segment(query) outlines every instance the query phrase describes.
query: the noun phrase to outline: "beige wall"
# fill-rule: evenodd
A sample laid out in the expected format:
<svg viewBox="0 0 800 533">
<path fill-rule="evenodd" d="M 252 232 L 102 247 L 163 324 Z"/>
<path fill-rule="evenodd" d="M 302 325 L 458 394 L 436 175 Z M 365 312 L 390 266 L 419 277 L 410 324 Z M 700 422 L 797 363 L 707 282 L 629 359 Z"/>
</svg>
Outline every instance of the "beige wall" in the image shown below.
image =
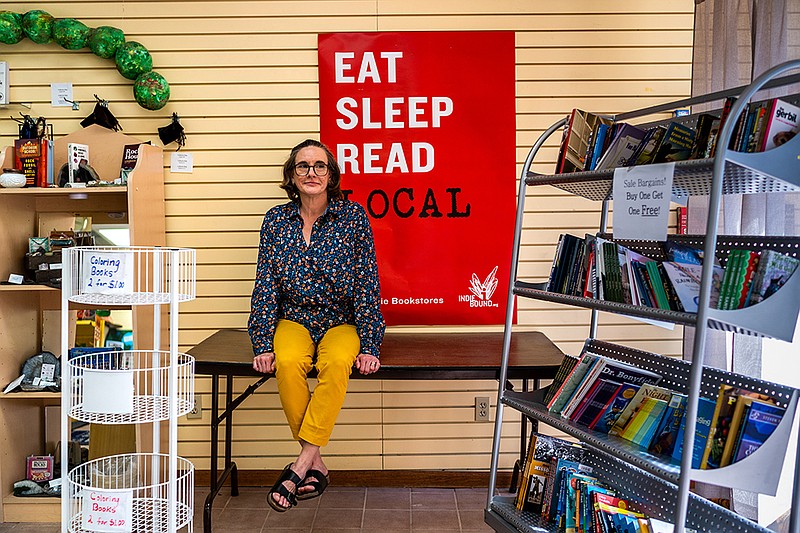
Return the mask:
<svg viewBox="0 0 800 533">
<path fill-rule="evenodd" d="M 12 102 L 33 102 L 30 114 L 47 116 L 59 136 L 74 130 L 93 107 L 93 92 L 106 99 L 128 134 L 159 143 L 155 129 L 168 123 L 171 112 L 179 113 L 189 139 L 184 150 L 194 154 L 194 173 L 170 174 L 168 164 L 174 144 L 165 149 L 168 244 L 198 249 L 198 300 L 181 306 L 180 343 L 186 350 L 220 328 L 244 327 L 247 319 L 261 217 L 268 208 L 285 199 L 277 186 L 280 165 L 289 147 L 304 138 L 318 135 L 317 32 L 436 30 L 511 30 L 516 32 L 517 162 L 520 168 L 530 146 L 544 129 L 575 107 L 609 114 L 687 96 L 690 89 L 693 0 L 568 1 L 498 0 L 207 1 L 5 2 L 2 8 L 22 13 L 33 8 L 46 10 L 57 17 L 75 17 L 90 26 L 114 25 L 152 51 L 154 66 L 172 85 L 172 99 L 165 109 L 147 112 L 132 101 L 131 84 L 117 73 L 112 62 L 95 57 L 88 51 L 73 52 L 25 41 L 13 46 L 2 45 L 0 59 L 10 62 Z M 354 383 L 327 453 L 331 468 L 425 468 L 486 469 L 491 445 L 491 424 L 471 422 L 475 395 L 496 396 L 494 382 L 399 382 L 361 381 Z M 558 233 L 592 231 L 599 221 L 599 205 L 541 187 L 529 192 L 520 272 L 523 277 L 541 279 L 547 276 Z M 295 452 L 271 383 L 238 410 L 234 449 L 240 469 L 281 468 Z M 587 334 L 589 312 L 546 303 L 520 301 L 519 327 L 544 330 L 564 351 L 577 352 Z M 673 355 L 680 351 L 679 331 L 669 332 L 617 316 L 602 317 L 601 337 Z M 202 469 L 208 467 L 208 413 L 201 421 L 181 421 L 182 453 Z M 81 111 L 49 107 L 50 82 L 72 82 Z M 519 418 L 509 413 L 502 465 L 513 462 Z M 557 152 L 557 138 L 552 138 L 538 156 L 533 170 L 551 172 Z M 0 119 L 0 143 L 8 145 L 16 131 L 15 122 Z M 208 381 L 197 380 L 205 407 L 210 405 Z M 18 107 L 10 106 L 5 114 L 16 114 Z"/>
</svg>

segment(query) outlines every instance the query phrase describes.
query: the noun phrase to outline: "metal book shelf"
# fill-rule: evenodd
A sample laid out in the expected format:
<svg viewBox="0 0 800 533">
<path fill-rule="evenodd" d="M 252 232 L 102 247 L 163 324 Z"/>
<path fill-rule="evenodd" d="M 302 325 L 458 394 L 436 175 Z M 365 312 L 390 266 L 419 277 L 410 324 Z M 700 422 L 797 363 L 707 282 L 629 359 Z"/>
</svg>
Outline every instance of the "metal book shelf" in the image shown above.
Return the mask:
<svg viewBox="0 0 800 533">
<path fill-rule="evenodd" d="M 716 329 L 792 341 L 800 306 L 800 274 L 793 275 L 781 289 L 765 301 L 745 309 L 726 311 L 709 308 L 713 270 L 707 261 L 701 275 L 698 313 L 682 313 L 552 293 L 543 290 L 544 286 L 516 279 L 527 186 L 550 185 L 582 197 L 603 202 L 599 232 L 606 232 L 609 202 L 612 198 L 614 171 L 583 172 L 548 176 L 529 172 L 534 157 L 547 139 L 568 122 L 564 118 L 547 129 L 533 145 L 525 161 L 519 187 L 511 276 L 509 286 L 500 383 L 506 383 L 507 353 L 512 334 L 514 298 L 518 296 L 593 309 L 588 343 L 602 350 L 612 345 L 595 340 L 598 310 L 696 327 L 692 363 L 639 352 L 615 346 L 612 357 L 647 368 L 667 360 L 671 378 L 663 386 L 687 393 L 683 454 L 680 463 L 653 455 L 630 443 L 593 432 L 547 412 L 534 395 L 511 392 L 499 386 L 486 514 L 486 522 L 496 530 L 550 531 L 551 525 L 528 522 L 525 513 L 518 513 L 506 500 L 494 496 L 504 409 L 505 404 L 532 418 L 554 426 L 582 441 L 591 451 L 589 457 L 598 473 L 621 489 L 634 491 L 628 497 L 641 502 L 645 511 L 675 524 L 675 533 L 691 529 L 702 531 L 768 531 L 758 525 L 689 492 L 692 480 L 771 493 L 776 465 L 770 465 L 769 456 L 785 456 L 798 399 L 797 390 L 703 367 L 707 330 Z M 705 235 L 688 237 L 703 247 L 705 257 L 725 256 L 731 248 L 776 249 L 788 255 L 800 257 L 800 239 L 793 237 L 719 237 L 717 231 L 722 194 L 780 193 L 800 190 L 800 135 L 765 153 L 733 153 L 726 149 L 737 120 L 727 120 L 719 135 L 714 159 L 676 162 L 673 189 L 674 196 L 709 195 L 709 211 Z M 720 383 L 730 383 L 751 390 L 770 390 L 787 409 L 779 428 L 754 455 L 728 467 L 712 470 L 691 469 L 693 439 L 695 432 L 699 397 L 716 398 Z M 737 118 L 758 90 L 796 81 L 797 76 L 777 77 L 800 66 L 800 61 L 791 61 L 770 69 L 748 86 L 620 115 L 619 120 L 717 100 L 730 95 L 739 95 L 728 116 Z M 793 488 L 790 532 L 800 533 L 800 487 Z M 641 240 L 624 244 L 636 250 L 638 245 L 651 246 Z M 800 479 L 800 461 L 796 462 L 795 480 Z"/>
</svg>

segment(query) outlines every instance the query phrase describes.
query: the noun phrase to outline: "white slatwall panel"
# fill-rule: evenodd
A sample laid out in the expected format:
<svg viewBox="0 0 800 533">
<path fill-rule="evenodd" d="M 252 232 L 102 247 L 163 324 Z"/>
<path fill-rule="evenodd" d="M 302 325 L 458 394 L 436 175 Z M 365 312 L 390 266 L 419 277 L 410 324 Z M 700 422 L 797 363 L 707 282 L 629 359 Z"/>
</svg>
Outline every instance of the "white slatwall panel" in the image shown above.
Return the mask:
<svg viewBox="0 0 800 533">
<path fill-rule="evenodd" d="M 193 174 L 172 174 L 167 170 L 172 144 L 165 154 L 168 244 L 198 249 L 198 300 L 182 306 L 180 343 L 186 350 L 219 329 L 246 325 L 262 213 L 285 198 L 278 186 L 282 161 L 291 146 L 304 138 L 319 136 L 316 39 L 321 32 L 443 30 L 512 30 L 517 34 L 517 168 L 538 135 L 575 106 L 609 114 L 689 95 L 693 6 L 692 0 L 648 0 L 551 2 L 523 0 L 453 0 L 426 2 L 420 0 L 224 1 L 62 1 L 3 3 L 3 9 L 20 12 L 42 8 L 57 17 L 75 17 L 90 26 L 111 25 L 122 29 L 128 39 L 142 42 L 153 54 L 154 66 L 171 83 L 172 97 L 167 107 L 157 112 L 145 111 L 132 101 L 131 84 L 117 73 L 112 63 L 84 51 L 74 52 L 28 42 L 0 47 L 0 59 L 10 62 L 12 102 L 32 102 L 31 114 L 46 116 L 60 136 L 74 130 L 94 106 L 93 93 L 111 101 L 110 107 L 128 134 L 159 143 L 156 131 L 177 111 L 186 131 L 195 166 Z M 331 468 L 398 469 L 424 468 L 487 469 L 492 424 L 472 422 L 475 395 L 496 397 L 494 382 L 401 382 L 359 381 L 354 384 L 327 452 Z M 546 277 L 559 232 L 591 232 L 597 226 L 599 205 L 546 188 L 530 190 L 520 274 L 531 279 Z M 281 468 L 298 449 L 291 439 L 270 383 L 237 411 L 234 450 L 241 469 Z M 519 306 L 520 329 L 542 329 L 565 351 L 579 351 L 587 332 L 588 312 L 540 302 L 523 301 Z M 680 331 L 669 332 L 617 316 L 603 316 L 600 334 L 605 338 L 672 355 L 680 351 Z M 208 468 L 208 415 L 201 420 L 181 422 L 181 451 L 201 468 Z M 49 107 L 50 82 L 72 82 L 81 111 Z M 507 411 L 501 464 L 509 467 L 517 454 L 519 417 Z M 548 142 L 535 162 L 534 171 L 550 172 L 555 164 L 558 138 Z M 0 120 L 0 144 L 9 144 L 16 134 L 15 122 Z M 210 406 L 208 379 L 200 378 L 197 385 L 206 407 Z M 236 387 L 243 390 L 247 380 L 237 380 Z"/>
</svg>

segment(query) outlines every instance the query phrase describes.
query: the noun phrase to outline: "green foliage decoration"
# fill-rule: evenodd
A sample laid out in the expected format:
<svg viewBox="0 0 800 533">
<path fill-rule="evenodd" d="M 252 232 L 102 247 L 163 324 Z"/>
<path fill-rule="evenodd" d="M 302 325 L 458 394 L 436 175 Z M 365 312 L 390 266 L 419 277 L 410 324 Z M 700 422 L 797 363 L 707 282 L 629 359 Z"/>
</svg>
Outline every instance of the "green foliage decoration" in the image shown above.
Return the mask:
<svg viewBox="0 0 800 533">
<path fill-rule="evenodd" d="M 135 41 L 128 41 L 118 48 L 115 55 L 115 62 L 118 70 L 125 78 L 134 80 L 140 75 L 152 70 L 152 58 L 148 50 L 142 45 Z"/>
<path fill-rule="evenodd" d="M 16 13 L 8 11 L 0 11 L 0 42 L 7 44 L 15 44 L 21 41 L 25 35 L 22 26 L 22 17 Z"/>
<path fill-rule="evenodd" d="M 117 28 L 109 26 L 100 26 L 89 31 L 88 42 L 89 47 L 96 56 L 107 59 L 114 57 L 117 51 L 125 42 L 125 37 L 123 31 Z"/>
<path fill-rule="evenodd" d="M 54 17 L 45 11 L 39 10 L 33 10 L 25 13 L 22 17 L 22 27 L 26 36 L 35 43 L 40 44 L 47 44 L 52 40 L 53 34 L 53 29 Z"/>
<path fill-rule="evenodd" d="M 89 28 L 84 24 L 76 19 L 68 18 L 61 18 L 55 20 L 53 24 L 53 40 L 62 47 L 69 50 L 78 50 L 86 47 L 89 33 Z"/>
<path fill-rule="evenodd" d="M 88 46 L 96 56 L 106 59 L 114 59 L 118 71 L 126 78 L 134 81 L 133 91 L 135 99 L 140 106 L 149 110 L 157 110 L 163 108 L 170 98 L 170 86 L 162 75 L 152 70 L 153 66 L 152 57 L 146 47 L 135 41 L 126 41 L 123 30 L 109 26 L 101 26 L 93 29 L 73 18 L 55 18 L 44 10 L 31 10 L 22 15 L 10 11 L 0 10 L 0 43 L 9 44 L 16 44 L 26 37 L 38 44 L 46 44 L 53 41 L 67 50 L 79 50 Z"/>
<path fill-rule="evenodd" d="M 133 89 L 134 98 L 139 105 L 149 110 L 157 110 L 163 108 L 169 100 L 170 94 L 170 89 L 169 85 L 164 77 L 155 71 L 151 71 L 139 75 L 134 82 Z"/>
</svg>

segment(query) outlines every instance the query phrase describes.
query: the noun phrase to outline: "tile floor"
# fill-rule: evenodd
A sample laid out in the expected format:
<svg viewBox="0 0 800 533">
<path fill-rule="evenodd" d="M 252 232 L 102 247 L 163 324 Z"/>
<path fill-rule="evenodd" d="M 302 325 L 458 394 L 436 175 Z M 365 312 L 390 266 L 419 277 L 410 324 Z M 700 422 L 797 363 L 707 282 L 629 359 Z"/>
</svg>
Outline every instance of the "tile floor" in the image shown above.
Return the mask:
<svg viewBox="0 0 800 533">
<path fill-rule="evenodd" d="M 469 489 L 345 487 L 332 486 L 319 498 L 306 501 L 285 513 L 274 512 L 265 501 L 267 488 L 241 488 L 239 497 L 229 497 L 224 489 L 214 502 L 212 524 L 214 533 L 252 533 L 273 532 L 298 533 L 302 532 L 321 533 L 325 532 L 348 533 L 385 533 L 436 530 L 440 532 L 492 532 L 482 519 L 486 496 L 486 489 Z M 20 524 L 0 524 L 0 533 L 60 533 L 56 524 Z M 206 493 L 198 490 L 195 505 L 194 532 L 203 533 L 202 510 Z"/>
</svg>

